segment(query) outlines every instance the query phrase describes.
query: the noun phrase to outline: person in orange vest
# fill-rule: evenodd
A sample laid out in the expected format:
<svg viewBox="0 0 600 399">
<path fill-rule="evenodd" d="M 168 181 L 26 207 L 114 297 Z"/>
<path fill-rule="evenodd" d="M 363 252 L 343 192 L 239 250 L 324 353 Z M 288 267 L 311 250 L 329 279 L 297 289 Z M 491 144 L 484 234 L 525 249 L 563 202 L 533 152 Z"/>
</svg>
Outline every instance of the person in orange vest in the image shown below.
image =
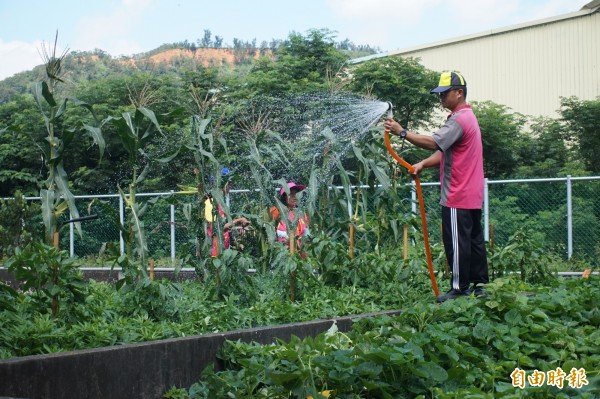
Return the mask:
<svg viewBox="0 0 600 399">
<path fill-rule="evenodd" d="M 293 182 L 288 182 L 287 185 L 289 192 L 289 197 L 284 188 L 281 188 L 279 194 L 281 202 L 287 207 L 289 220 L 293 222 L 296 220 L 296 209 L 298 205 L 298 201 L 297 194 L 305 189 L 307 186 Z M 279 212 L 275 206 L 270 208 L 271 217 L 277 222 L 278 220 L 276 232 L 278 241 L 289 245 L 289 237 L 285 221 L 280 217 Z M 298 221 L 296 228 L 295 235 L 297 238 L 297 247 L 300 247 L 302 238 L 308 237 L 310 233 L 308 216 L 305 213 Z"/>
<path fill-rule="evenodd" d="M 204 216 L 207 222 L 207 227 L 206 231 L 208 237 L 212 237 L 212 243 L 211 256 L 216 258 L 219 254 L 218 243 L 218 237 L 213 232 L 213 224 L 216 218 L 213 214 L 213 204 L 214 200 L 210 194 L 205 195 L 204 206 Z M 242 216 L 232 220 L 231 222 L 226 222 L 223 226 L 223 245 L 224 249 L 230 248 L 231 242 L 231 228 L 245 229 L 251 222 Z M 223 192 L 226 198 L 227 197 L 233 185 L 232 181 L 228 180 L 223 188 Z M 225 219 L 226 215 L 222 207 L 218 203 L 217 212 L 221 219 Z M 228 168 L 223 168 L 223 175 L 226 176 L 229 172 Z"/>
</svg>

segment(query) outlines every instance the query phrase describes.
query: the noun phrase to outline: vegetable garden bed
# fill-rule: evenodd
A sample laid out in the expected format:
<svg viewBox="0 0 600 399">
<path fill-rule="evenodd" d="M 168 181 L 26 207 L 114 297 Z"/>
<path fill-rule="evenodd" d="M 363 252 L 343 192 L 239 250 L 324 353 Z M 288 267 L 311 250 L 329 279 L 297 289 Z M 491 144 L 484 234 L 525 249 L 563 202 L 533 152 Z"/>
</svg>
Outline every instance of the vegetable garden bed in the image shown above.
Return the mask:
<svg viewBox="0 0 600 399">
<path fill-rule="evenodd" d="M 301 338 L 317 336 L 335 324 L 340 331 L 349 331 L 353 319 L 376 316 L 374 313 L 324 320 L 317 320 L 306 322 L 181 338 L 87 350 L 21 357 L 0 361 L 0 395 L 24 398 L 48 398 L 59 399 L 66 398 L 111 399 L 160 398 L 173 385 L 183 386 L 192 384 L 206 367 L 211 366 L 216 370 L 222 368 L 216 354 L 225 341 L 253 342 L 268 344 L 280 340 L 289 341 L 292 336 Z M 392 316 L 400 311 L 379 312 Z"/>
<path fill-rule="evenodd" d="M 510 280 L 497 280 L 488 287 L 489 298 L 462 298 L 439 305 L 422 303 L 405 310 L 398 316 L 364 319 L 355 324 L 350 332 L 330 331 L 315 338 L 267 345 L 227 342 L 220 356 L 227 366 L 226 370 L 206 370 L 201 379 L 189 388 L 170 389 L 167 398 L 321 398 L 320 392 L 328 392 L 330 398 L 569 398 L 591 399 L 600 397 L 600 279 L 562 280 L 552 286 L 530 286 Z"/>
</svg>

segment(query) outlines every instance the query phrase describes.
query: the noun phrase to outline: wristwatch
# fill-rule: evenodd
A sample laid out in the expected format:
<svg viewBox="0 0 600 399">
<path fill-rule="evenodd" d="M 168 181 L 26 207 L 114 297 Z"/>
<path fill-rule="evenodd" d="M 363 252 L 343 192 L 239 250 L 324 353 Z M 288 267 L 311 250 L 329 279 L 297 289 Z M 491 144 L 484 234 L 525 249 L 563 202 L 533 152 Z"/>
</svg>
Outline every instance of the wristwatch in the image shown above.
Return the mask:
<svg viewBox="0 0 600 399">
<path fill-rule="evenodd" d="M 407 131 L 408 130 L 404 129 L 399 133 L 400 138 L 405 139 L 407 135 Z"/>
</svg>

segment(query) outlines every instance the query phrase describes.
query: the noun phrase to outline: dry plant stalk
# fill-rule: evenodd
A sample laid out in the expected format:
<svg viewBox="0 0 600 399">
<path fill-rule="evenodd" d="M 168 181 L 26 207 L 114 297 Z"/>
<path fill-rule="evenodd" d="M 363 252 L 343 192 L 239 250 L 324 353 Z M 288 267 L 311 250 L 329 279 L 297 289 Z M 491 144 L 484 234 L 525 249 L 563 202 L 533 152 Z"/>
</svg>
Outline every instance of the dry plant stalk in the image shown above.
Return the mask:
<svg viewBox="0 0 600 399">
<path fill-rule="evenodd" d="M 251 114 L 240 119 L 238 123 L 244 133 L 245 132 L 248 137 L 255 138 L 262 132 L 269 129 L 271 125 L 271 120 L 269 119 L 270 111 L 260 111 L 256 112 L 253 108 Z"/>
<path fill-rule="evenodd" d="M 54 45 L 52 48 L 48 47 L 47 49 L 44 44 L 41 48 L 42 52 L 40 55 L 44 62 L 46 66 L 46 73 L 49 80 L 49 85 L 52 93 L 55 86 L 56 82 L 64 82 L 63 78 L 65 74 L 62 70 L 62 62 L 70 49 L 66 48 L 61 55 L 57 57 L 56 52 L 57 48 L 58 30 L 56 33 Z"/>
<path fill-rule="evenodd" d="M 210 110 L 217 101 L 218 96 L 214 93 L 207 92 L 203 99 L 201 96 L 200 89 L 192 84 L 190 84 L 190 93 L 199 112 L 199 115 L 203 118 L 207 117 Z"/>
<path fill-rule="evenodd" d="M 152 88 L 150 84 L 150 80 L 151 76 L 146 79 L 142 88 L 138 91 L 136 87 L 134 87 L 128 83 L 127 84 L 128 97 L 132 105 L 138 108 L 142 107 L 147 108 L 153 105 L 158 103 L 160 101 L 159 96 L 156 89 Z"/>
<path fill-rule="evenodd" d="M 326 72 L 326 82 L 328 89 L 330 93 L 335 93 L 340 91 L 350 83 L 350 79 L 344 79 L 341 73 L 345 70 L 341 66 L 336 73 L 333 73 L 330 67 L 327 67 Z"/>
</svg>

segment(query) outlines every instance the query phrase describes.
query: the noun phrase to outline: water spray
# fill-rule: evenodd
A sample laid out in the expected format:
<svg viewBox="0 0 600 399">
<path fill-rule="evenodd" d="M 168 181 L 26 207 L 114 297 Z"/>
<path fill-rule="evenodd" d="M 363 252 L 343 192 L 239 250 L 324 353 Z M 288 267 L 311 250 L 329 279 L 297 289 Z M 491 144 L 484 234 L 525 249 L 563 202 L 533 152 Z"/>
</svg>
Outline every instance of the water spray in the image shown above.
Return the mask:
<svg viewBox="0 0 600 399">
<path fill-rule="evenodd" d="M 397 162 L 408 170 L 408 171 L 414 178 L 419 205 L 421 217 L 424 242 L 425 249 L 428 267 L 433 290 L 436 298 L 439 296 L 438 288 L 433 268 L 431 253 L 428 236 L 427 224 L 423 196 L 419 176 L 414 173 L 415 171 L 412 165 L 407 162 L 397 154 L 391 146 L 390 137 L 390 132 L 387 130 L 384 131 L 384 138 L 387 150 Z M 387 102 L 388 106 L 387 114 L 387 118 L 393 118 L 393 106 L 391 102 Z"/>
</svg>

